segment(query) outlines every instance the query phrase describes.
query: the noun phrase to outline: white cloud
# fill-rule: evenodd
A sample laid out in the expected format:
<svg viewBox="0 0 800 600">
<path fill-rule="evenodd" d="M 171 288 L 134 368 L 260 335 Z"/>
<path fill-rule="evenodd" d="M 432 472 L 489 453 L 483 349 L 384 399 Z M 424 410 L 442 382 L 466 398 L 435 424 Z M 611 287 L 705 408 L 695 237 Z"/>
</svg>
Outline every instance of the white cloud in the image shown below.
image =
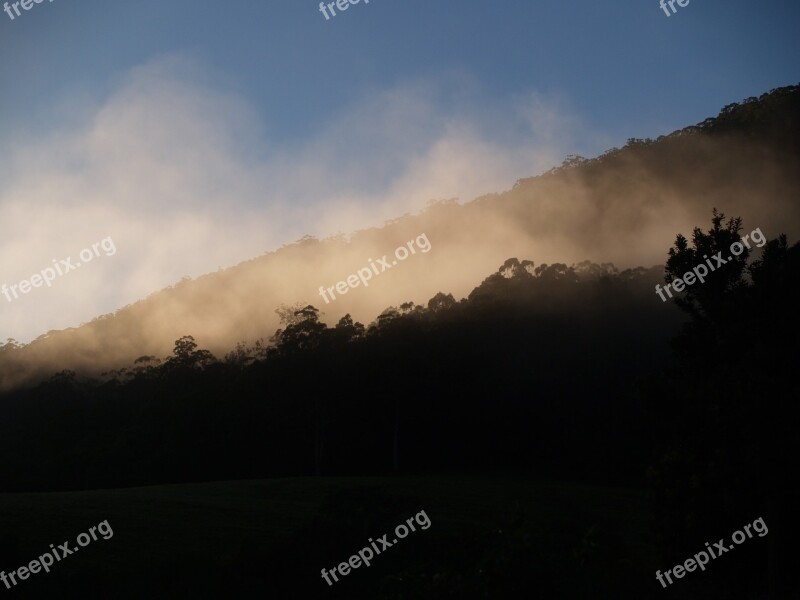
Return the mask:
<svg viewBox="0 0 800 600">
<path fill-rule="evenodd" d="M 7 164 L 8 178 L 0 186 L 0 283 L 13 284 L 110 235 L 119 249 L 114 257 L 103 257 L 55 281 L 53 287 L 36 289 L 9 304 L 1 295 L 0 335 L 27 341 L 51 329 L 74 326 L 141 298 L 187 275 L 195 276 L 250 258 L 307 234 L 322 236 L 380 224 L 383 220 L 419 209 L 431 198 L 460 197 L 462 201 L 510 187 L 517 178 L 534 174 L 559 162 L 576 121 L 558 110 L 558 102 L 538 95 L 498 102 L 486 97 L 450 106 L 448 84 L 414 83 L 367 93 L 310 139 L 298 141 L 290 148 L 275 148 L 267 138 L 257 112 L 244 100 L 200 84 L 202 70 L 183 59 L 165 58 L 133 70 L 122 79 L 119 87 L 80 124 L 16 146 Z"/>
</svg>

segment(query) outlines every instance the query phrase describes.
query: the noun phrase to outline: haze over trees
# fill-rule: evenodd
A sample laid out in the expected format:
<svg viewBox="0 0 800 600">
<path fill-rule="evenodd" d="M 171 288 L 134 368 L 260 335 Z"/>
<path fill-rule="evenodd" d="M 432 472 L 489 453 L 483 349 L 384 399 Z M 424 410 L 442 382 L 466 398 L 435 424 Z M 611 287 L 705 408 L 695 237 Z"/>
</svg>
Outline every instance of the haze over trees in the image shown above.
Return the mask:
<svg viewBox="0 0 800 600">
<path fill-rule="evenodd" d="M 798 87 L 726 107 L 718 117 L 658 141 L 633 140 L 624 148 L 591 161 L 572 156 L 561 169 L 518 184 L 511 192 L 465 205 L 437 204 L 426 213 L 359 236 L 375 241 L 390 232 L 400 240 L 452 217 L 453 227 L 425 230 L 434 246 L 427 263 L 409 261 L 397 273 L 412 279 L 422 268 L 445 274 L 457 262 L 442 258 L 477 229 L 461 225 L 495 211 L 533 237 L 567 216 L 545 201 L 548 189 L 594 189 L 594 211 L 570 216 L 577 249 L 616 240 L 619 252 L 631 251 L 625 243 L 653 233 L 653 227 L 624 211 L 624 201 L 659 180 L 666 207 L 682 188 L 690 199 L 673 204 L 676 211 L 704 206 L 702 218 L 672 232 L 673 248 L 661 247 L 662 266 L 645 267 L 602 261 L 542 258 L 534 250 L 504 254 L 462 291 L 447 284 L 464 280 L 477 266 L 444 277 L 423 299 L 398 294 L 363 319 L 345 304 L 323 305 L 291 298 L 272 304 L 243 283 L 277 257 L 317 258 L 319 249 L 348 248 L 343 240 L 305 241 L 280 253 L 183 285 L 87 326 L 93 333 L 63 332 L 22 348 L 11 339 L 0 351 L 7 390 L 0 399 L 0 492 L 87 490 L 163 484 L 307 476 L 512 474 L 523 479 L 649 490 L 653 510 L 636 543 L 657 550 L 665 565 L 680 563 L 715 535 L 729 536 L 732 526 L 762 517 L 770 528 L 768 557 L 756 543 L 744 544 L 686 588 L 726 598 L 793 597 L 798 586 L 786 576 L 800 557 L 788 532 L 797 527 L 798 442 L 797 379 L 800 290 L 800 245 L 797 240 Z M 621 544 L 615 532 L 592 526 L 558 550 L 559 561 L 545 563 L 558 571 L 546 585 L 626 589 L 627 563 L 602 557 Z M 493 537 L 488 572 L 503 573 L 504 591 L 524 589 L 530 558 L 547 561 L 531 548 L 542 538 L 529 532 L 523 514 L 512 507 L 511 535 Z M 691 286 L 676 300 L 664 303 L 654 292 L 655 285 L 683 275 L 703 256 L 725 251 L 740 238 L 744 225 L 761 229 L 770 241 L 711 273 L 704 283 Z M 192 328 L 180 330 L 163 353 L 154 338 L 125 335 L 176 299 L 195 309 L 199 331 L 225 330 L 213 348 Z M 209 290 L 229 289 L 237 281 L 253 304 L 223 304 L 206 313 Z M 739 212 L 743 196 L 758 188 L 775 194 L 771 204 Z M 715 177 L 743 188 L 718 205 L 711 187 Z M 101 374 L 85 368 L 104 349 L 120 349 Z M 614 199 L 628 184 L 618 178 L 636 172 L 654 177 Z M 450 589 L 470 589 L 454 568 L 441 567 Z M 422 590 L 432 585 L 423 566 L 412 572 Z M 698 178 L 687 177 L 699 158 L 710 160 Z M 31 360 L 29 370 L 9 380 L 8 369 Z M 304 534 L 322 537 L 323 526 L 293 538 L 298 549 Z M 103 340 L 91 352 L 81 354 L 87 339 Z M 781 210 L 789 236 L 773 221 Z M 274 562 L 289 571 L 293 566 L 276 554 Z M 165 336 L 188 321 L 179 321 L 159 334 Z M 32 379 L 54 365 L 41 382 Z"/>
<path fill-rule="evenodd" d="M 467 296 L 477 281 L 511 256 L 528 257 L 539 263 L 612 262 L 622 269 L 662 263 L 666 239 L 705 220 L 713 205 L 747 218 L 749 223 L 773 237 L 783 231 L 793 239 L 800 237 L 800 219 L 795 195 L 800 183 L 798 114 L 800 88 L 791 85 L 723 108 L 719 115 L 656 140 L 630 139 L 623 149 L 613 149 L 594 159 L 568 157 L 563 166 L 539 176 L 519 180 L 512 189 L 466 202 L 439 201 L 418 215 L 406 215 L 386 225 L 324 240 L 307 238 L 258 258 L 193 280 L 187 278 L 136 303 L 74 329 L 49 332 L 24 347 L 0 354 L 0 390 L 30 384 L 64 368 L 90 376 L 125 367 L 140 356 L 165 356 L 176 340 L 190 331 L 198 343 L 216 355 L 223 355 L 241 341 L 251 345 L 281 325 L 274 309 L 279 305 L 321 304 L 317 287 L 334 283 L 365 264 L 366 259 L 391 253 L 395 247 L 425 231 L 433 246 L 431 253 L 410 259 L 365 289 L 357 290 L 321 308 L 333 322 L 349 314 L 357 321 L 367 321 L 400 298 L 422 304 L 442 290 L 459 299 Z"/>
</svg>

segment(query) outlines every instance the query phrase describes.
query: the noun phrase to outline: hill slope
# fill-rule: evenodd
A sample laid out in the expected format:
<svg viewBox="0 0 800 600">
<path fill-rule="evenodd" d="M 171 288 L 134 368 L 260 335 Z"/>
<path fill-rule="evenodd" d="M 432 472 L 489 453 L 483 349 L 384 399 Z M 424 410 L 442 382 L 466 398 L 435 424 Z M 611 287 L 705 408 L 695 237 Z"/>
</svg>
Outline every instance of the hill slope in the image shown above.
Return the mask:
<svg viewBox="0 0 800 600">
<path fill-rule="evenodd" d="M 408 299 L 422 304 L 439 291 L 465 296 L 477 280 L 510 256 L 526 256 L 540 262 L 612 261 L 623 267 L 661 263 L 676 231 L 687 232 L 716 206 L 730 214 L 739 214 L 771 238 L 783 231 L 795 239 L 800 235 L 800 211 L 795 198 L 800 185 L 800 88 L 793 86 L 725 107 L 717 117 L 654 141 L 632 140 L 621 150 L 614 149 L 591 161 L 572 156 L 563 167 L 543 175 L 518 181 L 511 190 L 460 205 L 455 202 L 436 203 L 419 215 L 408 215 L 380 227 L 324 240 L 306 239 L 240 265 L 179 284 L 81 327 L 45 334 L 24 348 L 0 347 L 0 391 L 28 383 L 64 367 L 90 375 L 125 365 L 142 355 L 166 356 L 176 338 L 191 333 L 201 345 L 221 355 L 237 343 L 270 336 L 280 324 L 274 310 L 280 303 L 312 303 L 322 308 L 330 322 L 348 313 L 367 323 L 386 306 Z M 327 305 L 318 295 L 319 286 L 332 286 L 384 255 L 425 233 L 432 251 L 415 255 L 370 282 L 369 289 L 356 289 Z"/>
</svg>

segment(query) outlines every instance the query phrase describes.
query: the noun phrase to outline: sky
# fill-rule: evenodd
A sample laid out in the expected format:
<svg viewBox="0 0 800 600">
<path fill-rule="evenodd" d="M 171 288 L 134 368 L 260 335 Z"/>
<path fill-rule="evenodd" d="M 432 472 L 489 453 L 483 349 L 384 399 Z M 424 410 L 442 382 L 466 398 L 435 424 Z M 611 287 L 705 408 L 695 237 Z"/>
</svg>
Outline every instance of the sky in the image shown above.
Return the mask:
<svg viewBox="0 0 800 600">
<path fill-rule="evenodd" d="M 800 5 L 784 0 L 711 2 L 692 0 L 668 18 L 655 1 L 539 0 L 474 1 L 364 0 L 326 21 L 317 2 L 302 0 L 219 2 L 193 1 L 45 0 L 13 19 L 0 12 L 0 283 L 13 284 L 110 236 L 118 251 L 11 302 L 0 295 L 0 337 L 28 341 L 51 329 L 74 326 L 141 298 L 188 275 L 194 277 L 256 256 L 307 234 L 322 236 L 351 231 L 422 208 L 429 199 L 457 197 L 464 203 L 482 194 L 509 189 L 517 179 L 542 173 L 571 154 L 594 156 L 633 137 L 656 137 L 716 115 L 722 106 L 798 81 Z"/>
</svg>

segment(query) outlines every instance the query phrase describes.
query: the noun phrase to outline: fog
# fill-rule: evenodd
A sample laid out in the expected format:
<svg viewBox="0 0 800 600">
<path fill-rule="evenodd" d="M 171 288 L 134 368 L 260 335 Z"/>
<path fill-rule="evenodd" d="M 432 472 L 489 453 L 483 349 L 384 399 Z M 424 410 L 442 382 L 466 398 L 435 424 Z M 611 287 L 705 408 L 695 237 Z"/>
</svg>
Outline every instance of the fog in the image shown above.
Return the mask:
<svg viewBox="0 0 800 600">
<path fill-rule="evenodd" d="M 4 164 L 6 176 L 0 185 L 0 282 L 13 284 L 109 235 L 120 249 L 113 260 L 99 261 L 58 281 L 52 288 L 39 289 L 3 306 L 0 321 L 3 336 L 27 341 L 51 329 L 73 326 L 141 298 L 188 275 L 194 277 L 257 256 L 307 235 L 323 236 L 351 232 L 424 207 L 429 199 L 457 197 L 464 199 L 509 187 L 517 178 L 533 174 L 560 162 L 563 151 L 549 142 L 559 117 L 540 95 L 511 99 L 512 113 L 502 124 L 511 134 L 500 131 L 498 115 L 482 115 L 479 123 L 466 107 L 462 114 L 449 113 L 440 103 L 448 88 L 469 85 L 459 80 L 436 85 L 410 81 L 393 89 L 373 91 L 348 107 L 310 139 L 292 144 L 276 144 L 269 138 L 268 125 L 242 97 L 208 87 L 200 66 L 183 57 L 166 57 L 131 71 L 109 96 L 90 109 L 74 107 L 74 118 L 44 138 L 20 137 Z M 529 128 L 520 136 L 518 126 Z"/>
<path fill-rule="evenodd" d="M 676 233 L 708 225 L 712 206 L 745 218 L 746 231 L 758 227 L 771 239 L 781 232 L 797 235 L 798 214 L 791 201 L 798 177 L 769 151 L 719 141 L 675 139 L 658 160 L 629 153 L 608 157 L 594 167 L 514 182 L 546 171 L 575 151 L 607 147 L 607 138 L 584 127 L 563 98 L 532 93 L 501 102 L 493 113 L 472 111 L 468 103 L 446 106 L 449 91 L 472 85 L 456 76 L 444 83 L 408 82 L 393 89 L 370 91 L 304 143 L 274 143 L 269 137 L 269 124 L 243 98 L 205 86 L 186 74 L 199 68 L 173 56 L 132 70 L 102 103 L 47 137 L 19 142 L 6 163 L 7 179 L 0 184 L 0 283 L 14 284 L 104 238 L 112 237 L 117 250 L 9 302 L 0 295 L 2 336 L 27 342 L 49 331 L 74 327 L 147 297 L 114 318 L 31 344 L 0 377 L 6 386 L 37 372 L 66 368 L 98 372 L 145 354 L 166 355 L 177 336 L 188 334 L 219 354 L 241 341 L 268 337 L 279 324 L 274 310 L 279 304 L 313 303 L 330 325 L 347 312 L 367 324 L 388 306 L 408 300 L 423 304 L 439 290 L 461 298 L 511 256 L 545 262 L 611 261 L 621 267 L 662 264 Z M 423 233 L 431 243 L 430 252 L 414 254 L 328 304 L 318 295 L 319 286 L 330 287 Z"/>
</svg>

